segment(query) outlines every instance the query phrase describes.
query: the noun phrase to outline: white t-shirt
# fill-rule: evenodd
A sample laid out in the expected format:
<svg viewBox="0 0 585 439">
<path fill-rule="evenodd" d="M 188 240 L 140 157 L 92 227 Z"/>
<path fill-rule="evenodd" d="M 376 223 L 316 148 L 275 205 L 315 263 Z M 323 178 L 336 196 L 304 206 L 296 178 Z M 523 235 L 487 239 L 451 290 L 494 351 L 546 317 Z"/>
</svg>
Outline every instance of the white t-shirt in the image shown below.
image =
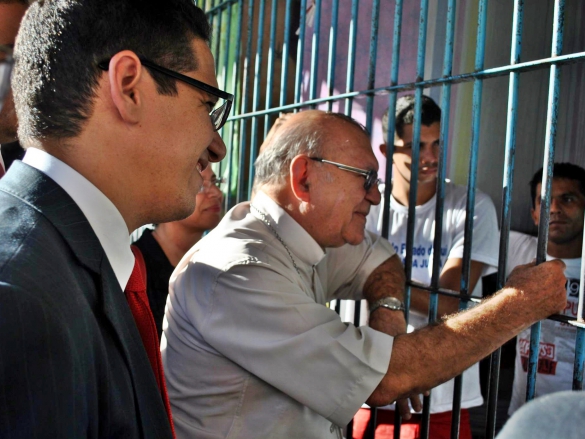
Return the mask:
<svg viewBox="0 0 585 439">
<path fill-rule="evenodd" d="M 487 195 L 478 190 L 476 196 L 473 231 L 472 260 L 485 263 L 482 276 L 496 272 L 498 261 L 499 234 L 496 213 L 493 203 Z M 448 258 L 463 258 L 467 188 L 447 182 L 445 190 L 444 215 L 442 240 L 441 261 L 443 267 Z M 426 203 L 415 208 L 416 215 L 414 235 L 414 250 L 412 272 L 412 280 L 427 285 L 431 283 L 433 259 L 433 245 L 435 229 L 436 196 Z M 389 239 L 398 255 L 404 260 L 406 253 L 406 240 L 408 213 L 408 207 L 401 205 L 391 196 L 391 213 Z M 481 405 L 483 401 L 481 394 L 479 380 L 479 368 L 477 363 L 463 373 L 462 407 L 467 408 Z M 438 413 L 452 410 L 454 379 L 431 390 L 431 413 Z M 383 203 L 372 207 L 366 226 L 369 231 L 381 233 L 382 223 Z M 411 310 L 409 320 L 409 331 L 426 326 L 428 322 L 427 316 Z M 474 290 L 472 295 L 481 297 L 481 280 Z M 379 188 L 383 192 L 384 186 Z"/>
<path fill-rule="evenodd" d="M 572 389 L 573 371 L 575 355 L 575 346 L 576 328 L 570 324 L 548 320 L 543 320 L 541 326 L 540 348 L 535 391 L 536 397 L 555 392 Z M 510 415 L 524 404 L 526 395 L 527 371 L 531 331 L 529 327 L 519 334 L 517 339 L 513 391 L 509 409 Z M 517 232 L 510 232 L 508 263 L 507 262 L 507 276 L 515 266 L 531 262 L 536 257 L 537 249 L 537 238 Z M 567 278 L 567 306 L 562 314 L 577 318 L 578 298 L 580 279 L 581 258 L 562 259 L 566 265 L 565 274 Z M 548 255 L 547 260 L 556 259 Z"/>
</svg>

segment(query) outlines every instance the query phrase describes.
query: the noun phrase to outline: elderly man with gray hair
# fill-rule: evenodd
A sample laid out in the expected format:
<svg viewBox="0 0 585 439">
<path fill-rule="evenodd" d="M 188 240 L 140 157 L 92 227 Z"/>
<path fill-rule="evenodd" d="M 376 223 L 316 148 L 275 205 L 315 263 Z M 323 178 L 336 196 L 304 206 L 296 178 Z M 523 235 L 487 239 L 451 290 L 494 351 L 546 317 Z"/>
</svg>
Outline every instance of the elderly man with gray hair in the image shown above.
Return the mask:
<svg viewBox="0 0 585 439">
<path fill-rule="evenodd" d="M 178 437 L 219 438 L 309 438 L 342 437 L 342 429 L 364 402 L 377 407 L 402 399 L 398 406 L 408 418 L 407 398 L 452 378 L 534 322 L 562 309 L 565 305 L 563 262 L 551 261 L 536 267 L 525 266 L 512 273 L 508 286 L 485 303 L 436 325 L 406 335 L 402 301 L 404 280 L 402 265 L 388 241 L 363 230 L 370 206 L 381 202 L 376 180 L 378 165 L 365 130 L 348 116 L 312 110 L 288 116 L 268 140 L 256 162 L 256 192 L 252 201 L 235 206 L 215 229 L 187 253 L 172 275 L 162 348 L 168 388 Z M 370 305 L 369 328 L 343 324 L 337 314 L 326 306 L 331 299 L 367 299 Z M 421 407 L 416 395 L 413 405 Z"/>
</svg>

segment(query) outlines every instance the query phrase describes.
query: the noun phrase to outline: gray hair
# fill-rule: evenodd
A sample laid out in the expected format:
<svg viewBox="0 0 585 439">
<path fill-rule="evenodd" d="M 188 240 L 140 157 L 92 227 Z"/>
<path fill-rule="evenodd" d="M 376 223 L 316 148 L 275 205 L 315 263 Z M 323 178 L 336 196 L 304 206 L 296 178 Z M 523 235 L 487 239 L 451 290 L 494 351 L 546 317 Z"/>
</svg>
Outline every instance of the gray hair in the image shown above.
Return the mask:
<svg viewBox="0 0 585 439">
<path fill-rule="evenodd" d="M 288 176 L 292 160 L 298 155 L 305 154 L 311 157 L 322 157 L 323 153 L 324 137 L 327 133 L 320 124 L 305 122 L 292 128 L 286 127 L 280 128 L 275 134 L 271 145 L 263 146 L 262 151 L 255 162 L 255 178 L 254 187 L 267 184 L 283 184 Z M 347 122 L 355 126 L 368 135 L 367 131 L 363 126 L 350 117 L 340 113 L 324 113 L 319 120 L 325 121 L 332 119 Z"/>
</svg>

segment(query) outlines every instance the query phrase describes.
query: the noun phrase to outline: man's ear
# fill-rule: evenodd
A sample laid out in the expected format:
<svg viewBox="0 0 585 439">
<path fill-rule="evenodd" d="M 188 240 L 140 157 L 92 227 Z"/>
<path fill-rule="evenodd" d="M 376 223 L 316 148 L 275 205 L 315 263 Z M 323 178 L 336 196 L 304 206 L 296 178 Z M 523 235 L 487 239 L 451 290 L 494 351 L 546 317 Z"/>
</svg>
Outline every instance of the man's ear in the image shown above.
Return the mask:
<svg viewBox="0 0 585 439">
<path fill-rule="evenodd" d="M 383 156 L 387 158 L 387 152 L 386 154 L 387 149 L 387 145 L 384 143 L 382 144 L 380 144 L 379 147 L 380 152 L 384 155 Z"/>
<path fill-rule="evenodd" d="M 310 183 L 309 185 L 310 158 L 304 155 L 300 155 L 293 158 L 290 167 L 290 181 L 291 189 L 295 197 L 301 201 L 306 202 L 310 202 Z"/>
<path fill-rule="evenodd" d="M 138 57 L 133 51 L 125 50 L 118 53 L 111 58 L 109 65 L 108 74 L 111 98 L 114 105 L 123 121 L 130 124 L 135 124 L 139 122 L 142 110 L 142 106 L 144 97 L 142 95 L 144 91 L 140 86 L 144 83 L 144 76 L 145 70 Z"/>
</svg>

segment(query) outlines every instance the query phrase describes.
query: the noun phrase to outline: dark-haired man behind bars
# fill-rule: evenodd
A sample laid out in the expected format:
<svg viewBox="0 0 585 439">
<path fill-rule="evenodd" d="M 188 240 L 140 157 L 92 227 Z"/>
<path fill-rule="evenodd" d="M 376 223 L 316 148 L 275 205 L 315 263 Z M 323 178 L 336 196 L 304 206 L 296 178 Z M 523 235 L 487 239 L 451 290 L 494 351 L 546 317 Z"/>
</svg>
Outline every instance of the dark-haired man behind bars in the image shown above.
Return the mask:
<svg viewBox="0 0 585 439">
<path fill-rule="evenodd" d="M 415 103 L 415 98 L 413 94 L 404 96 L 397 100 L 395 115 L 394 154 L 386 166 L 393 166 L 392 194 L 390 200 L 390 225 L 387 237 L 404 262 L 406 254 L 406 241 L 410 191 L 413 184 L 417 184 L 417 190 L 412 270 L 412 279 L 424 285 L 430 285 L 432 280 L 435 228 L 435 219 L 441 114 L 441 108 L 428 96 L 422 96 L 419 169 L 417 182 L 411 182 L 412 149 Z M 445 181 L 444 211 L 441 250 L 439 287 L 459 292 L 462 272 L 466 213 L 467 188 Z M 498 226 L 494 205 L 487 195 L 477 189 L 474 216 L 469 286 L 468 291 L 481 298 L 480 277 L 496 271 L 497 266 L 498 242 Z M 450 438 L 454 379 L 432 389 L 430 409 L 430 436 L 437 439 Z M 471 439 L 471 429 L 468 408 L 479 406 L 483 403 L 480 387 L 478 366 L 476 363 L 463 373 L 461 405 L 460 438 Z M 429 292 L 412 287 L 411 292 L 411 308 L 409 324 L 414 328 L 424 327 L 428 324 Z M 393 438 L 393 411 L 381 409 L 378 413 L 377 438 Z M 458 312 L 459 299 L 439 295 L 437 318 Z M 416 438 L 421 426 L 421 416 L 414 414 L 410 420 L 403 423 L 400 436 L 404 439 Z M 379 205 L 373 209 L 368 218 L 367 230 L 382 234 L 383 207 Z M 355 437 L 360 438 L 365 430 L 370 413 L 365 407 L 358 412 L 354 424 Z M 383 119 L 383 134 L 385 143 L 379 146 L 381 151 L 386 157 L 388 110 Z"/>
<path fill-rule="evenodd" d="M 219 96 L 232 97 L 218 90 L 212 56 L 208 44 L 210 29 L 205 14 L 189 0 L 39 0 L 28 9 L 17 37 L 12 85 L 19 124 L 18 137 L 27 149 L 23 162 L 16 161 L 0 182 L 0 438 L 171 438 L 173 434 L 156 330 L 146 297 L 143 273 L 130 248 L 129 233 L 141 225 L 182 219 L 194 210 L 194 201 L 202 182 L 200 171 L 226 154 L 222 142 L 211 142 L 225 119 L 223 110 L 210 113 Z M 179 73 L 181 81 L 170 77 Z"/>
<path fill-rule="evenodd" d="M 558 258 L 566 264 L 565 275 L 567 279 L 567 305 L 562 314 L 573 318 L 577 317 L 583 235 L 585 204 L 585 168 L 569 163 L 555 163 L 553 170 L 547 250 L 547 260 Z M 575 345 L 576 327 L 566 323 L 549 320 L 542 321 L 536 381 L 535 397 L 559 391 L 572 389 L 575 354 Z M 526 396 L 527 371 L 530 341 L 530 329 L 520 332 L 517 339 L 513 389 L 509 410 L 510 415 L 524 404 Z M 507 273 L 510 273 L 515 266 L 529 262 L 537 256 L 537 238 L 532 236 L 512 231 L 510 235 Z M 542 167 L 534 175 L 530 183 L 532 208 L 531 215 L 536 227 L 540 223 Z"/>
</svg>

